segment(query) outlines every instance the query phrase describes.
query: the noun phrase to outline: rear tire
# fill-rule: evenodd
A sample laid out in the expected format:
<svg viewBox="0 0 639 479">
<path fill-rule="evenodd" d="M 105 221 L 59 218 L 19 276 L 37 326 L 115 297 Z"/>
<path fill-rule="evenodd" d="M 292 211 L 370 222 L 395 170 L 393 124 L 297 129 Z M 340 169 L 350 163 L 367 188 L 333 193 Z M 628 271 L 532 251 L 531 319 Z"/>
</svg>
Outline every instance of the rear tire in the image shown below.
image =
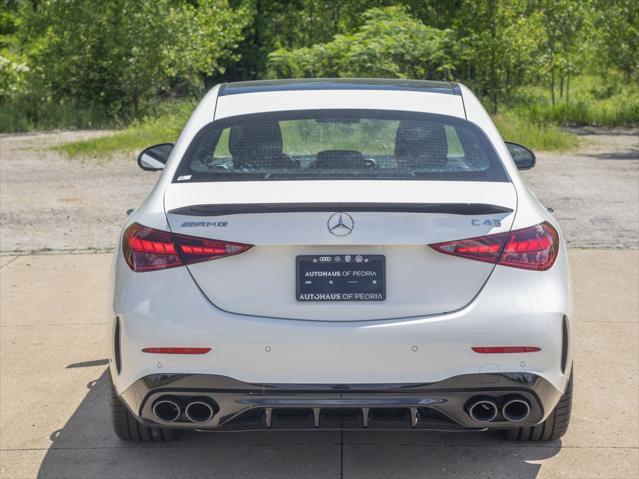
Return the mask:
<svg viewBox="0 0 639 479">
<path fill-rule="evenodd" d="M 118 396 L 112 382 L 111 376 L 109 373 L 110 402 L 110 406 L 112 425 L 115 433 L 121 440 L 133 442 L 169 442 L 176 439 L 176 430 L 168 428 L 150 427 L 141 424 L 129 411 Z"/>
<path fill-rule="evenodd" d="M 571 415 L 573 380 L 573 376 L 572 371 L 565 391 L 554 410 L 551 413 L 546 420 L 539 424 L 534 426 L 522 427 L 501 431 L 506 439 L 518 441 L 549 441 L 561 438 L 568 430 Z"/>
</svg>

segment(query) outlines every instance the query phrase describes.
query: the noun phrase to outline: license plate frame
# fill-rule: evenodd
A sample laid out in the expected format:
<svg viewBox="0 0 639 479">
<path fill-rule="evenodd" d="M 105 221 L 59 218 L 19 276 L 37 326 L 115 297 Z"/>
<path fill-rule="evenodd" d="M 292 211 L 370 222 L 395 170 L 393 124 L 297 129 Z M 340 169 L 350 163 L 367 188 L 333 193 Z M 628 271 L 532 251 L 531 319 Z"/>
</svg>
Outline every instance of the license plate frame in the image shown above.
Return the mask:
<svg viewBox="0 0 639 479">
<path fill-rule="evenodd" d="M 386 259 L 384 255 L 342 254 L 328 254 L 324 255 L 300 255 L 296 257 L 296 300 L 300 302 L 377 302 L 386 300 Z"/>
</svg>

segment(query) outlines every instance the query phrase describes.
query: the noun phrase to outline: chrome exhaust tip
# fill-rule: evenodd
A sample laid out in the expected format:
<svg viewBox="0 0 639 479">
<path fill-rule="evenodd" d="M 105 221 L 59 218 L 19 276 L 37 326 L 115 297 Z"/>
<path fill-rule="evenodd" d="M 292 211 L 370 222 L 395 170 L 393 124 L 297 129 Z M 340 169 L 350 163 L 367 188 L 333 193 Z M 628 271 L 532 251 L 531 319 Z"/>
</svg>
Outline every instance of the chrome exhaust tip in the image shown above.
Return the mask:
<svg viewBox="0 0 639 479">
<path fill-rule="evenodd" d="M 502 414 L 506 420 L 511 421 L 520 421 L 526 419 L 529 415 L 531 410 L 528 402 L 523 399 L 517 398 L 513 398 L 504 403 L 502 410 Z"/>
<path fill-rule="evenodd" d="M 468 408 L 468 414 L 474 421 L 482 423 L 493 421 L 496 417 L 498 412 L 496 403 L 490 399 L 481 399 L 471 402 Z"/>
<path fill-rule="evenodd" d="M 206 402 L 202 401 L 192 401 L 187 405 L 185 410 L 185 414 L 189 421 L 196 423 L 201 423 L 208 422 L 214 416 L 215 412 L 212 406 Z"/>
<path fill-rule="evenodd" d="M 168 422 L 172 422 L 176 421 L 180 417 L 181 409 L 178 403 L 172 400 L 166 399 L 159 399 L 153 406 L 152 411 L 154 415 L 163 421 Z"/>
</svg>

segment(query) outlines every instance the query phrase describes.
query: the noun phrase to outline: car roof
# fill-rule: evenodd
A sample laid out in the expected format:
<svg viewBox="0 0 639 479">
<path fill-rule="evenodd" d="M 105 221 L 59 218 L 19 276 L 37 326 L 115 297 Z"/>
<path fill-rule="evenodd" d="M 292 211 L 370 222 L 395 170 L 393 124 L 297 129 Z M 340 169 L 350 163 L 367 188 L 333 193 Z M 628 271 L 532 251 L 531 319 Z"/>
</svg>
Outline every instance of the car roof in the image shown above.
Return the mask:
<svg viewBox="0 0 639 479">
<path fill-rule="evenodd" d="M 390 79 L 295 79 L 293 80 L 268 80 L 227 83 L 219 86 L 215 101 L 212 105 L 215 120 L 228 117 L 255 113 L 296 110 L 339 109 L 372 109 L 423 112 L 466 118 L 463 102 L 461 85 L 455 83 L 418 80 Z"/>
<path fill-rule="evenodd" d="M 342 78 L 316 78 L 314 79 L 294 79 L 249 81 L 228 83 L 221 85 L 218 95 L 223 96 L 250 93 L 313 90 L 388 90 L 411 91 L 447 94 L 454 95 L 461 95 L 461 90 L 458 84 L 450 82 L 419 80 L 395 79 L 364 79 Z"/>
</svg>

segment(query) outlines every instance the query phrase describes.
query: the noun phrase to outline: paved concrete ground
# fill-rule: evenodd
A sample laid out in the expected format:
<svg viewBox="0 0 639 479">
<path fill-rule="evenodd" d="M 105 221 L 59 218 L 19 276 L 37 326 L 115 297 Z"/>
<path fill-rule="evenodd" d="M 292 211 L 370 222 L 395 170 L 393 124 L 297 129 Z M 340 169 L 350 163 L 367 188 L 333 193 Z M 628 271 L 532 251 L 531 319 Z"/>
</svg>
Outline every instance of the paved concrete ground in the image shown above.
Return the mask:
<svg viewBox="0 0 639 479">
<path fill-rule="evenodd" d="M 493 433 L 343 432 L 188 434 L 182 441 L 166 445 L 133 445 L 120 442 L 112 435 L 108 414 L 106 370 L 106 341 L 107 321 L 104 314 L 107 299 L 109 254 L 52 255 L 0 257 L 0 341 L 0 476 L 4 478 L 116 478 L 287 477 L 426 477 L 449 478 L 505 477 L 512 478 L 639 478 L 639 356 L 639 251 L 605 251 L 571 250 L 576 306 L 575 356 L 576 366 L 573 418 L 569 432 L 563 440 L 544 444 L 507 443 Z"/>
<path fill-rule="evenodd" d="M 19 251 L 111 249 L 115 243 L 127 209 L 135 207 L 142 201 L 158 177 L 157 173 L 144 172 L 137 167 L 134 154 L 121 154 L 109 159 L 70 159 L 50 149 L 53 145 L 81 138 L 95 137 L 106 133 L 92 131 L 23 134 L 0 136 L 0 253 Z M 561 154 L 541 153 L 536 167 L 523 175 L 533 191 L 545 205 L 554 208 L 570 247 L 639 248 L 639 130 L 615 130 L 593 133 L 584 131 L 583 145 L 578 151 Z"/>
</svg>

